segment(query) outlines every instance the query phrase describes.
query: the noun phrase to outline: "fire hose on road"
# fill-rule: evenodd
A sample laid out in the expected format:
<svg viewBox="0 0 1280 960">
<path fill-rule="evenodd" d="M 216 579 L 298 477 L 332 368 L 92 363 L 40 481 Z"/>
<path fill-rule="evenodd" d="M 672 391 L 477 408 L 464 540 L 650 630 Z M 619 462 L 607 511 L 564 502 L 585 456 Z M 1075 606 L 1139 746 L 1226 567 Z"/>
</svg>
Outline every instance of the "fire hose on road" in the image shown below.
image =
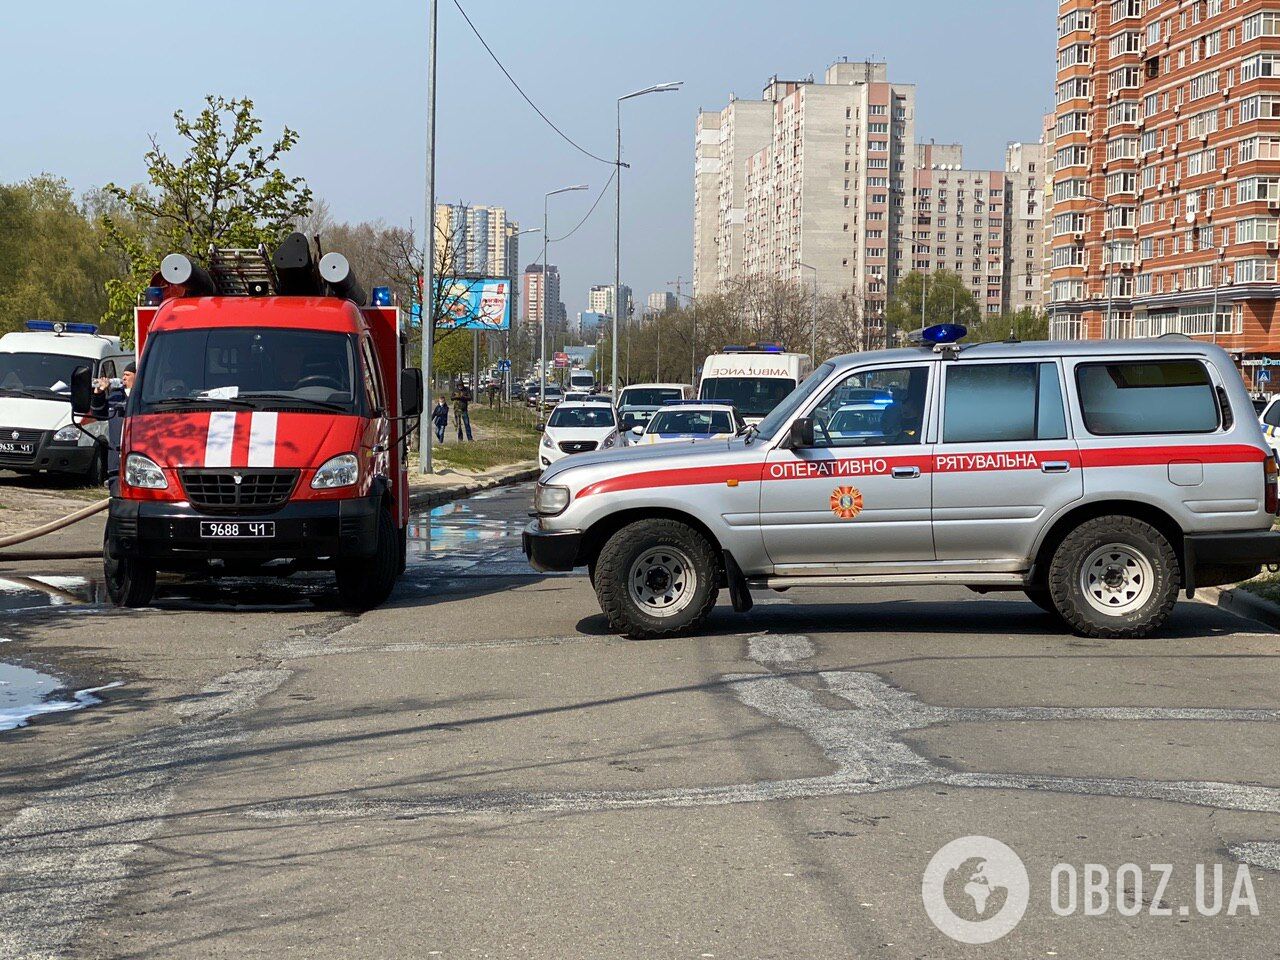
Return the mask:
<svg viewBox="0 0 1280 960">
<path fill-rule="evenodd" d="M 0 562 L 11 561 L 67 560 L 76 559 L 95 559 L 101 557 L 101 550 L 36 550 L 8 551 L 9 547 L 25 543 L 58 531 L 107 509 L 109 505 L 109 500 L 103 499 L 78 510 L 61 518 L 23 532 L 0 537 Z"/>
</svg>

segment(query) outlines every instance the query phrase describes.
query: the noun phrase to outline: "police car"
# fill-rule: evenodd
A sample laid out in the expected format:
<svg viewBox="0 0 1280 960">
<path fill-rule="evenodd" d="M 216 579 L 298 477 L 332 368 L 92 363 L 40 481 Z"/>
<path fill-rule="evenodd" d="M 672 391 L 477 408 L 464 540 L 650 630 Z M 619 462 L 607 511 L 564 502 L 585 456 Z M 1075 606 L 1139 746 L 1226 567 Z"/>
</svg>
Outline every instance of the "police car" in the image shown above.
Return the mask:
<svg viewBox="0 0 1280 960">
<path fill-rule="evenodd" d="M 1280 397 L 1276 397 L 1269 400 L 1259 414 L 1259 420 L 1268 443 L 1280 455 Z"/>
<path fill-rule="evenodd" d="M 672 402 L 654 412 L 646 425 L 632 428 L 629 440 L 630 445 L 643 446 L 664 443 L 731 439 L 746 429 L 746 423 L 732 405 L 692 400 Z"/>
<path fill-rule="evenodd" d="M 1179 337 L 1145 341 L 987 344 L 961 348 L 962 328 L 930 328 L 920 347 L 848 355 L 825 362 L 760 424 L 728 443 L 661 446 L 571 458 L 547 470 L 535 490 L 536 519 L 524 533 L 524 550 L 537 570 L 587 569 L 612 628 L 631 637 L 652 637 L 690 631 L 706 618 L 725 586 L 737 611 L 750 610 L 753 592 L 808 587 L 961 585 L 980 591 L 1020 591 L 1083 636 L 1137 638 L 1163 625 L 1180 592 L 1248 578 L 1280 557 L 1280 533 L 1270 532 L 1277 510 L 1277 466 L 1230 357 L 1218 347 Z M 843 410 L 863 402 L 884 407 L 875 429 L 833 430 Z"/>
<path fill-rule="evenodd" d="M 72 423 L 71 382 L 75 368 L 89 366 L 94 378 L 118 379 L 133 356 L 116 337 L 99 336 L 94 324 L 29 321 L 26 331 L 9 333 L 0 338 L 0 468 L 30 473 L 45 472 L 79 476 L 92 483 L 102 483 L 106 463 L 104 445 L 94 439 L 105 434 L 105 424 L 86 424 L 83 431 Z"/>
</svg>

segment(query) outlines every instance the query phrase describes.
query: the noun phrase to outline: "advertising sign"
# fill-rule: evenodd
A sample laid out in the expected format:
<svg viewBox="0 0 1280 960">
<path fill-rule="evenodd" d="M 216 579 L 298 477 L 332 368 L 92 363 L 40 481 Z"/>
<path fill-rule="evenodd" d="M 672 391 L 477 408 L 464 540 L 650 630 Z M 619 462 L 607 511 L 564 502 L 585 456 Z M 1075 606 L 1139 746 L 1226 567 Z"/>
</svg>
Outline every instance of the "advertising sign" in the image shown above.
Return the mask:
<svg viewBox="0 0 1280 960">
<path fill-rule="evenodd" d="M 483 331 L 510 330 L 511 308 L 511 286 L 508 278 L 440 278 L 437 282 L 437 295 L 443 314 L 437 324 L 440 329 L 467 329 Z"/>
</svg>

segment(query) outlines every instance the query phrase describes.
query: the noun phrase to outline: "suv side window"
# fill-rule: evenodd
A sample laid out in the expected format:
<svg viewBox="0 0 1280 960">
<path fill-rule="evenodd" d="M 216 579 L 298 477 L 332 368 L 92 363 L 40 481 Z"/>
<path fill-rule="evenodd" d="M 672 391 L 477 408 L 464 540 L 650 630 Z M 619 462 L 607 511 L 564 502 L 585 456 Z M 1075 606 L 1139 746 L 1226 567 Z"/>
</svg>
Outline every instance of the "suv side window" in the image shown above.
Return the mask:
<svg viewBox="0 0 1280 960">
<path fill-rule="evenodd" d="M 1076 377 L 1084 423 L 1090 434 L 1105 436 L 1207 433 L 1217 430 L 1220 424 L 1218 399 L 1204 364 L 1192 359 L 1124 361 L 1080 364 L 1076 368 Z"/>
<path fill-rule="evenodd" d="M 977 443 L 1067 439 L 1066 419 L 1057 364 L 1052 362 L 995 363 L 966 365 L 962 362 L 946 368 L 946 389 L 943 406 L 943 443 Z"/>
<path fill-rule="evenodd" d="M 860 370 L 850 375 L 835 386 L 812 413 L 815 423 L 815 445 L 819 447 L 859 447 L 893 445 L 917 445 L 923 441 L 923 423 L 929 373 L 927 366 L 914 366 Z"/>
</svg>

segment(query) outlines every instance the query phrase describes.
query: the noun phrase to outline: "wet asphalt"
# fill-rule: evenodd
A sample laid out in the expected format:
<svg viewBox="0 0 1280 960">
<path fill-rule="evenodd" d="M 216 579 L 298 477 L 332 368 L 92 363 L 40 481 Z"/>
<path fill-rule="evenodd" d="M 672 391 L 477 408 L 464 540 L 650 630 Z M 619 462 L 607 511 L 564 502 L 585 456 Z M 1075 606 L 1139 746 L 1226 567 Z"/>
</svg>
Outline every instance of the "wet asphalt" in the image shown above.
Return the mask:
<svg viewBox="0 0 1280 960">
<path fill-rule="evenodd" d="M 1280 940 L 1280 636 L 1203 603 L 1181 603 L 1161 637 L 1120 643 L 1075 639 L 1022 598 L 940 591 L 791 592 L 766 598 L 746 617 L 722 604 L 698 637 L 638 643 L 611 635 L 584 575 L 535 575 L 518 551 L 531 493 L 527 486 L 484 493 L 415 518 L 408 573 L 387 606 L 355 618 L 340 610 L 327 576 L 303 573 L 284 580 L 166 580 L 154 609 L 123 614 L 104 605 L 96 568 L 76 562 L 0 569 L 0 713 L 32 713 L 0 733 L 0 957 L 300 956 L 315 957 L 1268 957 Z M 942 845 L 969 834 L 996 838 L 1020 855 L 1030 883 L 1026 913 L 1008 936 L 977 948 L 950 940 L 928 919 L 920 888 L 927 864 Z M 1107 907 L 1058 916 L 1050 899 L 1068 888 L 1060 865 L 1110 878 L 1131 862 L 1143 877 L 1136 916 Z M 1245 905 L 1210 916 L 1196 904 L 1196 868 L 1231 885 L 1246 867 L 1257 917 Z M 981 882 L 996 910 L 1013 880 L 993 860 Z M 59 545 L 101 537 L 89 523 Z"/>
</svg>

